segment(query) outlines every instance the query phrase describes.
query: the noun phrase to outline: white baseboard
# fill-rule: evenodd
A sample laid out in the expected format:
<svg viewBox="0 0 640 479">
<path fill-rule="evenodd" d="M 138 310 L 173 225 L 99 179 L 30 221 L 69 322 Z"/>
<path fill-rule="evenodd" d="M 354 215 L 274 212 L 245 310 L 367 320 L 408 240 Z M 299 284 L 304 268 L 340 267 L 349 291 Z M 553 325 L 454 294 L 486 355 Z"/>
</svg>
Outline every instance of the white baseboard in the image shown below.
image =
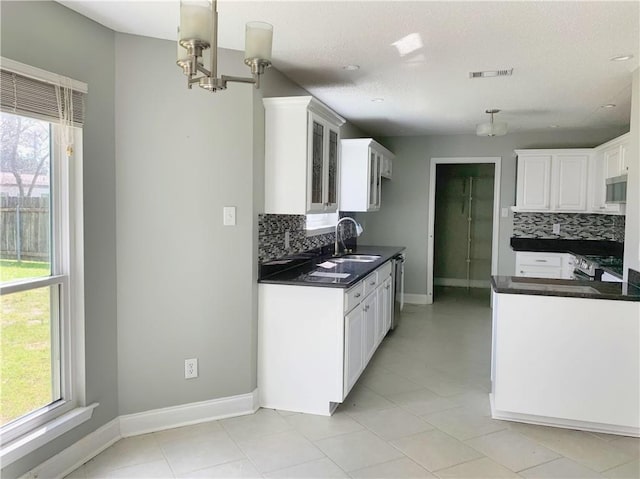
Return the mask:
<svg viewBox="0 0 640 479">
<path fill-rule="evenodd" d="M 23 475 L 21 479 L 52 478 L 60 478 L 64 477 L 109 447 L 121 438 L 119 423 L 119 418 L 116 418 L 81 439 L 75 443 Z"/>
<path fill-rule="evenodd" d="M 550 426 L 569 429 L 626 436 L 640 437 L 640 429 L 636 427 L 597 423 L 585 421 L 562 419 L 543 416 L 532 415 L 496 410 L 494 406 L 493 394 L 490 394 L 491 413 L 493 419 L 504 420 L 546 426 Z"/>
<path fill-rule="evenodd" d="M 438 286 L 466 287 L 469 286 L 473 288 L 490 288 L 490 280 L 473 280 L 467 281 L 466 279 L 450 278 L 434 278 L 434 284 Z"/>
<path fill-rule="evenodd" d="M 428 297 L 426 294 L 412 294 L 404 293 L 404 303 L 423 305 L 429 304 Z"/>
<path fill-rule="evenodd" d="M 120 416 L 101 427 L 23 475 L 21 479 L 49 478 L 54 479 L 62 478 L 70 473 L 100 453 L 123 437 L 129 437 L 172 428 L 231 417 L 240 416 L 255 413 L 259 408 L 258 391 L 256 388 L 253 392 L 235 396 L 193 403 Z"/>
<path fill-rule="evenodd" d="M 252 414 L 259 409 L 257 389 L 251 393 L 176 406 L 120 416 L 120 430 L 122 437 L 128 437 L 168 429 L 231 417 Z"/>
</svg>

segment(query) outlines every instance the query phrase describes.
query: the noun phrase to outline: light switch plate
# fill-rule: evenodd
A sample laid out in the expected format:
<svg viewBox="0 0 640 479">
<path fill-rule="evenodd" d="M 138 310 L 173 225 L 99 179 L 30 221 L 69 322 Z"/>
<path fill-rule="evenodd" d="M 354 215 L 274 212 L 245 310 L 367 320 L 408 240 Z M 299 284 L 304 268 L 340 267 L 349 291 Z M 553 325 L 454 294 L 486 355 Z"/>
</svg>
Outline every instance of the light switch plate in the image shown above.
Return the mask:
<svg viewBox="0 0 640 479">
<path fill-rule="evenodd" d="M 236 207 L 234 206 L 227 206 L 223 207 L 223 224 L 226 226 L 235 226 L 236 224 Z"/>
<path fill-rule="evenodd" d="M 556 234 L 560 234 L 560 224 L 558 223 L 554 224 L 553 225 L 553 233 Z"/>
</svg>

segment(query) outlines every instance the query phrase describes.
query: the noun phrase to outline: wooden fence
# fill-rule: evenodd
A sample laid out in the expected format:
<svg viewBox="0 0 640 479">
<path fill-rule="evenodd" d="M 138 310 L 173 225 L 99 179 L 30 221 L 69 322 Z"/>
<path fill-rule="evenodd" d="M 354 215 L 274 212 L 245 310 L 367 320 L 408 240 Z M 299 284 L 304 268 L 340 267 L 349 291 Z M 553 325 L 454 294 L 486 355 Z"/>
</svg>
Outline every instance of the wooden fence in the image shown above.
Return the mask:
<svg viewBox="0 0 640 479">
<path fill-rule="evenodd" d="M 50 201 L 48 197 L 23 198 L 13 197 L 0 197 L 0 256 L 4 259 L 31 260 L 48 260 L 49 256 L 50 232 Z"/>
</svg>

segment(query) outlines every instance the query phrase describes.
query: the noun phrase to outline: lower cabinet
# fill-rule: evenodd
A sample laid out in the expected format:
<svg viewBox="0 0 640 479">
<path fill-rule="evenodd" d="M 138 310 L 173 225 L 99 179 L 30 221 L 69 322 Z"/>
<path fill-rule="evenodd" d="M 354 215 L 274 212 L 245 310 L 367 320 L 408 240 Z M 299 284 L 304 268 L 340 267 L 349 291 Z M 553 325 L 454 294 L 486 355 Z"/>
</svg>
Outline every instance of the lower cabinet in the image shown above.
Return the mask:
<svg viewBox="0 0 640 479">
<path fill-rule="evenodd" d="M 360 376 L 390 327 L 392 308 L 391 263 L 387 262 L 350 289 L 270 284 L 259 284 L 258 353 L 258 388 L 260 407 L 323 415 L 330 415 L 349 393 Z"/>
<path fill-rule="evenodd" d="M 345 316 L 345 350 L 344 354 L 345 360 L 344 386 L 346 391 L 350 391 L 364 369 L 364 357 L 363 352 L 365 348 L 364 345 L 365 330 L 364 323 L 364 314 L 362 308 L 356 308 Z"/>
<path fill-rule="evenodd" d="M 515 276 L 524 277 L 540 278 L 563 279 L 573 279 L 573 274 L 575 262 L 575 258 L 570 253 L 528 252 L 516 252 L 516 267 Z"/>
</svg>

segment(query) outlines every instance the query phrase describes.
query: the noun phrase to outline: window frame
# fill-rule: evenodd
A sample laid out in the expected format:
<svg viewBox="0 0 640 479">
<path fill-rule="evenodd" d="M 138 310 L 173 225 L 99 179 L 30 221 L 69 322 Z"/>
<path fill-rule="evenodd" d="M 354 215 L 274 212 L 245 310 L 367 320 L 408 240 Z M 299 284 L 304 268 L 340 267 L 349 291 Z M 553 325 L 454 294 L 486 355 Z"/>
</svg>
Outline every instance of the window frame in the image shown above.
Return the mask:
<svg viewBox="0 0 640 479">
<path fill-rule="evenodd" d="M 22 279 L 0 284 L 0 292 L 4 295 L 49 286 L 51 290 L 51 322 L 58 315 L 58 338 L 50 337 L 53 343 L 57 338 L 59 346 L 60 399 L 24 415 L 0 427 L 1 450 L 0 455 L 3 465 L 12 463 L 46 442 L 89 419 L 97 404 L 86 407 L 86 394 L 84 328 L 84 277 L 82 127 L 73 126 L 74 149 L 72 155 L 67 156 L 59 141 L 62 125 L 51 119 L 40 118 L 19 112 L 15 114 L 25 117 L 48 121 L 51 125 L 50 208 L 51 214 L 50 275 L 45 277 Z M 46 81 L 59 81 L 59 76 L 15 62 L 9 61 L 13 71 Z M 7 60 L 2 58 L 2 68 L 7 70 Z"/>
</svg>

